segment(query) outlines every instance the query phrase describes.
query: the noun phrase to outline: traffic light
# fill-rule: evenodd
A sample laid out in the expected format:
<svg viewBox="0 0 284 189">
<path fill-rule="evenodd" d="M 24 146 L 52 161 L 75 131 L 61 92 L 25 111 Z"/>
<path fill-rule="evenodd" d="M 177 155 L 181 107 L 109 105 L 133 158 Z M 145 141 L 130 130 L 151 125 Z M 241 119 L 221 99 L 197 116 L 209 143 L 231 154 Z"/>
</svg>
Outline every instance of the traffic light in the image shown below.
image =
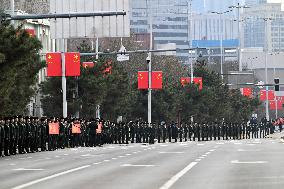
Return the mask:
<svg viewBox="0 0 284 189">
<path fill-rule="evenodd" d="M 274 80 L 275 86 L 275 91 L 279 91 L 280 90 L 279 83 L 279 78 L 275 78 Z"/>
</svg>

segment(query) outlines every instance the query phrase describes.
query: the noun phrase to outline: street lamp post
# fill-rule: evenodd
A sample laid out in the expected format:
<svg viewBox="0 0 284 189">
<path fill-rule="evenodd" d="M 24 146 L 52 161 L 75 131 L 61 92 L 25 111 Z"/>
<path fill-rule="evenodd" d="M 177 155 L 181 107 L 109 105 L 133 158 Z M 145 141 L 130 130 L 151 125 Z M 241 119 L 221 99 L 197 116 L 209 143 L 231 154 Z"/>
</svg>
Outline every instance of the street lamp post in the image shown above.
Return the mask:
<svg viewBox="0 0 284 189">
<path fill-rule="evenodd" d="M 272 20 L 272 18 L 263 18 L 263 19 L 265 23 L 265 49 L 264 47 L 265 51 L 265 82 L 266 86 L 268 83 L 268 69 L 267 65 L 268 57 L 268 27 L 267 24 L 269 23 L 267 22 Z M 268 92 L 268 86 L 267 86 L 266 87 L 266 118 L 268 122 L 269 118 L 269 109 Z"/>
<path fill-rule="evenodd" d="M 228 13 L 232 11 L 233 10 L 227 10 L 229 11 L 220 12 L 216 12 L 214 11 L 210 13 L 217 14 L 219 15 L 219 24 L 220 30 L 219 28 L 220 32 L 219 30 L 220 40 L 220 57 L 221 55 L 220 59 L 221 57 L 220 65 L 220 69 L 222 81 L 223 81 L 224 78 L 223 73 L 223 34 L 224 36 L 223 31 L 223 24 L 221 24 L 222 20 L 222 15 Z"/>
<path fill-rule="evenodd" d="M 232 9 L 234 8 L 238 10 L 237 16 L 238 20 L 238 37 L 239 41 L 238 50 L 238 57 L 239 67 L 239 71 L 242 71 L 242 67 L 241 52 L 241 34 L 240 30 L 241 26 L 240 17 L 240 9 L 247 8 L 251 8 L 248 6 L 244 5 L 240 5 L 240 3 L 239 3 L 235 6 L 229 6 L 228 8 Z"/>
</svg>

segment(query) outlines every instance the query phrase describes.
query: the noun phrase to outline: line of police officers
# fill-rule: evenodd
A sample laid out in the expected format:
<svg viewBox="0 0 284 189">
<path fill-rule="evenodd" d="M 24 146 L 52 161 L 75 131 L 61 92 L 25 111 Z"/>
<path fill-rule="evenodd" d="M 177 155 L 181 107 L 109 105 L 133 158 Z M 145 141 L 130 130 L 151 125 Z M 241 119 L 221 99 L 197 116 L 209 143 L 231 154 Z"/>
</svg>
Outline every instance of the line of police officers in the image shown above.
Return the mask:
<svg viewBox="0 0 284 189">
<path fill-rule="evenodd" d="M 153 144 L 155 139 L 159 142 L 172 142 L 193 140 L 194 141 L 223 140 L 227 140 L 231 139 L 235 140 L 264 137 L 274 132 L 274 128 L 272 124 L 267 122 L 263 123 L 255 123 L 251 124 L 243 123 L 208 123 L 204 124 L 194 123 L 183 123 L 178 126 L 173 122 L 170 124 L 163 123 L 159 124 L 152 123 L 150 127 L 146 122 L 115 123 L 108 121 L 104 122 L 103 120 L 93 119 L 89 120 L 67 119 L 24 117 L 19 116 L 10 118 L 0 119 L 0 156 L 5 156 L 43 151 L 49 150 L 50 151 L 60 148 L 89 147 L 101 146 L 106 143 L 111 144 L 146 143 Z M 50 134 L 49 123 L 59 123 L 59 134 Z M 73 133 L 72 126 L 75 122 L 80 125 L 80 133 Z"/>
</svg>

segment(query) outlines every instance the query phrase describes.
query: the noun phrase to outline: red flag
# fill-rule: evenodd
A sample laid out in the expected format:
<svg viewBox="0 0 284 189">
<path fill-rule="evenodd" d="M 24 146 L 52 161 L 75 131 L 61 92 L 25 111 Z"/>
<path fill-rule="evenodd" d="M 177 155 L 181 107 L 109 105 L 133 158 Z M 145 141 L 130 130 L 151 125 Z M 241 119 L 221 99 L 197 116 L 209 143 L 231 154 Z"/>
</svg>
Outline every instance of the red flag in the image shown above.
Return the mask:
<svg viewBox="0 0 284 189">
<path fill-rule="evenodd" d="M 155 71 L 153 72 L 152 73 L 152 84 L 151 88 L 154 89 L 162 89 L 163 85 L 163 72 L 161 71 Z"/>
<path fill-rule="evenodd" d="M 88 68 L 92 68 L 96 65 L 95 64 L 94 62 L 83 62 L 82 65 L 85 69 Z"/>
<path fill-rule="evenodd" d="M 190 83 L 190 77 L 182 77 L 181 79 L 181 83 L 183 87 L 188 84 Z"/>
<path fill-rule="evenodd" d="M 252 88 L 241 88 L 242 95 L 246 97 L 251 97 L 252 95 Z"/>
<path fill-rule="evenodd" d="M 105 64 L 105 70 L 103 71 L 104 75 L 108 75 L 109 73 L 111 76 L 112 72 L 112 60 L 108 60 Z"/>
<path fill-rule="evenodd" d="M 30 37 L 34 37 L 35 35 L 35 29 L 26 29 L 24 30 L 28 33 Z"/>
<path fill-rule="evenodd" d="M 79 123 L 75 123 L 73 124 L 72 125 L 72 134 L 80 134 L 81 132 L 81 125 Z"/>
<path fill-rule="evenodd" d="M 265 101 L 266 99 L 266 90 L 261 90 L 260 93 L 260 99 L 261 101 Z"/>
<path fill-rule="evenodd" d="M 270 109 L 271 110 L 277 110 L 275 109 L 279 110 L 282 110 L 283 109 L 282 104 L 282 102 L 280 101 L 271 100 L 273 101 L 269 101 Z"/>
<path fill-rule="evenodd" d="M 148 73 L 147 71 L 139 71 L 138 74 L 138 89 L 148 89 L 148 84 L 149 80 Z"/>
<path fill-rule="evenodd" d="M 199 86 L 199 90 L 202 90 L 203 88 L 203 81 L 202 77 L 197 77 L 193 79 L 194 84 L 198 85 Z"/>
<path fill-rule="evenodd" d="M 69 53 L 65 53 L 65 62 L 66 72 L 66 76 L 80 76 L 80 53 L 74 52 L 67 52 Z"/>
<path fill-rule="evenodd" d="M 59 133 L 59 123 L 58 122 L 56 123 L 49 123 L 49 134 L 52 135 L 58 135 Z"/>
<path fill-rule="evenodd" d="M 274 100 L 275 98 L 274 91 L 273 90 L 269 90 L 268 93 L 268 100 Z"/>
<path fill-rule="evenodd" d="M 49 77 L 62 76 L 62 68 L 61 57 L 61 53 L 55 52 L 57 53 L 47 53 L 46 55 L 47 71 L 47 76 Z"/>
</svg>

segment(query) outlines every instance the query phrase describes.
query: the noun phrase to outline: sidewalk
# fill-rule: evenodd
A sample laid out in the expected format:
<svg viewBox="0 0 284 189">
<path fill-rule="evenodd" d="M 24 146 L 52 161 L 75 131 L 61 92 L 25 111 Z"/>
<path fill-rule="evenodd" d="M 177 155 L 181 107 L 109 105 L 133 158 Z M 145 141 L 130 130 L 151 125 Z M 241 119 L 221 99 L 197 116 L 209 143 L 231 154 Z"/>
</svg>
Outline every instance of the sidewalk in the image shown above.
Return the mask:
<svg viewBox="0 0 284 189">
<path fill-rule="evenodd" d="M 282 133 L 278 132 L 274 133 L 275 134 L 271 134 L 267 136 L 266 137 L 266 138 L 279 139 L 284 139 L 284 131 L 280 132 Z"/>
</svg>

